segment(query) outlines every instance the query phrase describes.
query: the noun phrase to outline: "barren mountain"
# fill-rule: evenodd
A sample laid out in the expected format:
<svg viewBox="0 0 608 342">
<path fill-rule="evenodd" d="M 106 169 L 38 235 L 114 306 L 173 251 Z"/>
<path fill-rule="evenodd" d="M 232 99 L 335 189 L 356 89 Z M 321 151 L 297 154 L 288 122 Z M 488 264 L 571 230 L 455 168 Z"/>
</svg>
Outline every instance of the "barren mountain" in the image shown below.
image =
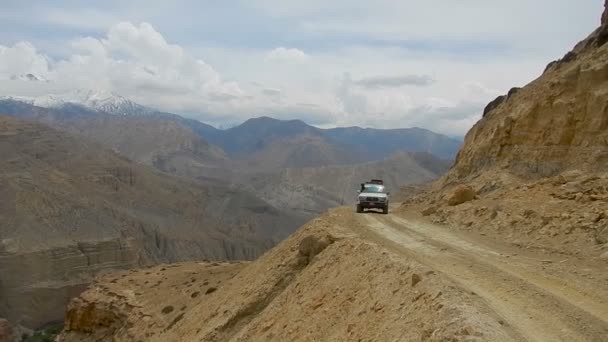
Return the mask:
<svg viewBox="0 0 608 342">
<path fill-rule="evenodd" d="M 605 341 L 608 334 L 608 236 L 608 189 L 606 125 L 608 117 L 608 0 L 601 27 L 558 62 L 551 63 L 541 77 L 526 86 L 490 103 L 483 117 L 468 134 L 454 166 L 446 176 L 409 198 L 398 211 L 388 214 L 354 214 L 352 208 L 337 208 L 308 223 L 285 241 L 234 275 L 234 268 L 225 269 L 229 275 L 200 301 L 178 313 L 158 314 L 159 303 L 142 302 L 134 291 L 147 291 L 143 287 L 125 282 L 119 287 L 111 287 L 102 279 L 70 304 L 61 341 L 101 341 L 110 337 L 119 340 L 185 341 Z M 203 286 L 193 289 L 183 286 L 161 294 L 200 292 Z M 170 295 L 157 295 L 162 306 L 171 306 Z M 145 324 L 147 315 L 153 323 Z"/>
<path fill-rule="evenodd" d="M 551 176 L 568 169 L 578 168 L 592 171 L 605 168 L 608 164 L 608 110 L 607 106 L 608 82 L 608 58 L 606 42 L 608 38 L 608 25 L 603 25 L 560 60 L 550 63 L 542 76 L 522 89 L 513 88 L 507 96 L 501 97 L 488 108 L 484 117 L 467 133 L 464 145 L 458 155 L 455 165 L 447 179 L 470 179 L 488 171 L 505 170 L 519 176 L 530 177 Z"/>
<path fill-rule="evenodd" d="M 0 112 L 20 118 L 38 121 L 56 128 L 94 140 L 106 146 L 114 149 L 130 159 L 149 165 L 154 165 L 165 171 L 182 172 L 172 163 L 177 159 L 186 159 L 191 164 L 212 168 L 225 162 L 227 158 L 221 149 L 206 142 L 190 129 L 177 121 L 174 117 L 159 115 L 127 115 L 119 116 L 93 110 L 79 105 L 65 104 L 58 108 L 47 108 L 37 107 L 20 101 L 10 100 L 2 100 L 0 104 Z"/>
<path fill-rule="evenodd" d="M 323 167 L 305 168 L 288 168 L 276 173 L 255 175 L 248 180 L 247 184 L 253 188 L 256 194 L 277 207 L 303 214 L 319 214 L 332 207 L 353 203 L 361 182 L 376 178 L 382 178 L 389 189 L 396 193 L 402 185 L 425 182 L 436 179 L 448 169 L 451 163 L 425 153 L 398 153 L 382 161 L 363 163 L 352 165 L 336 165 Z"/>
<path fill-rule="evenodd" d="M 244 159 L 248 166 L 254 170 L 263 171 L 275 171 L 287 168 L 322 167 L 323 166 L 353 164 L 364 162 L 365 158 L 351 147 L 334 144 L 320 137 L 316 136 L 297 135 L 269 142 L 260 150 L 253 153 Z"/>
<path fill-rule="evenodd" d="M 561 59 L 550 63 L 540 77 L 521 89 L 516 88 L 489 104 L 482 119 L 470 130 L 452 168 L 443 178 L 432 186 L 429 192 L 412 200 L 411 204 L 417 204 L 436 222 L 448 223 L 452 226 L 509 239 L 514 243 L 532 248 L 557 250 L 564 253 L 596 257 L 608 248 L 608 214 L 605 209 L 608 202 L 608 88 L 608 27 L 605 13 L 602 25 Z M 479 199 L 457 206 L 452 206 L 474 198 Z"/>
<path fill-rule="evenodd" d="M 95 143 L 38 124 L 0 117 L 0 198 L 0 316 L 28 327 L 35 327 L 60 318 L 67 299 L 80 291 L 95 273 L 106 269 L 127 268 L 155 263 L 193 259 L 253 259 L 282 239 L 302 222 L 299 218 L 286 215 L 255 196 L 239 189 L 220 186 L 204 186 L 198 183 L 173 178 L 131 161 Z"/>
<path fill-rule="evenodd" d="M 302 137 L 309 137 L 313 143 L 320 139 L 326 144 L 332 145 L 340 149 L 349 148 L 351 152 L 332 164 L 339 164 L 349 162 L 382 160 L 397 152 L 426 152 L 447 159 L 453 159 L 461 143 L 454 139 L 426 130 L 417 128 L 399 129 L 366 129 L 355 127 L 328 129 L 320 129 L 309 125 L 299 120 L 282 121 L 266 117 L 251 119 L 240 125 L 224 131 L 214 131 L 205 130 L 202 134 L 206 140 L 221 147 L 232 156 L 240 156 L 262 151 L 276 142 L 286 142 L 286 140 L 294 138 L 298 141 Z M 312 166 L 322 166 L 331 164 L 309 165 Z"/>
<path fill-rule="evenodd" d="M 351 202 L 360 181 L 382 176 L 393 190 L 401 185 L 427 181 L 440 175 L 447 169 L 447 163 L 427 153 L 420 153 L 409 156 L 401 152 L 384 158 L 388 150 L 406 150 L 412 146 L 423 150 L 430 146 L 455 146 L 456 142 L 439 135 L 421 130 L 394 130 L 348 129 L 320 130 L 297 120 L 285 121 L 268 118 L 251 119 L 242 125 L 226 131 L 220 131 L 196 121 L 165 113 L 151 113 L 135 115 L 115 115 L 91 110 L 79 105 L 64 103 L 58 108 L 43 108 L 15 100 L 0 101 L 0 109 L 15 116 L 39 121 L 60 129 L 92 139 L 115 150 L 134 161 L 153 166 L 161 171 L 212 184 L 231 184 L 235 187 L 243 187 L 283 209 L 309 218 L 331 207 Z M 222 143 L 232 154 L 232 160 L 218 147 L 203 140 L 199 134 L 209 134 L 216 139 L 221 135 Z M 384 139 L 392 146 L 387 150 L 382 149 Z M 436 144 L 426 139 L 446 140 L 447 142 Z M 327 136 L 334 133 L 343 143 Z M 355 142 L 358 134 L 363 144 Z M 373 146 L 373 151 L 362 145 Z"/>
</svg>

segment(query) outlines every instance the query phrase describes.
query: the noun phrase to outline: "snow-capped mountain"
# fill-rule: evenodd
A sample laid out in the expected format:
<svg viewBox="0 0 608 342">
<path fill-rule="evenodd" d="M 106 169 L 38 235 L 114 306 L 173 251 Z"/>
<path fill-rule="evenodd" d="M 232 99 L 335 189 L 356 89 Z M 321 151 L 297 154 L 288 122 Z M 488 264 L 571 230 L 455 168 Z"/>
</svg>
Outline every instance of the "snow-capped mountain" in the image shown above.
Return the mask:
<svg viewBox="0 0 608 342">
<path fill-rule="evenodd" d="M 37 82 L 35 81 L 45 82 L 49 82 L 44 77 L 37 75 L 32 74 L 30 73 L 26 73 L 28 74 L 16 75 L 12 75 L 9 80 L 16 81 L 30 81 Z"/>
<path fill-rule="evenodd" d="M 79 105 L 96 111 L 100 111 L 117 115 L 147 115 L 159 112 L 158 111 L 138 104 L 122 96 L 106 91 L 78 90 L 58 95 L 52 94 L 36 97 L 6 96 L 0 98 L 28 103 L 39 107 L 50 108 L 60 108 L 69 105 Z"/>
</svg>

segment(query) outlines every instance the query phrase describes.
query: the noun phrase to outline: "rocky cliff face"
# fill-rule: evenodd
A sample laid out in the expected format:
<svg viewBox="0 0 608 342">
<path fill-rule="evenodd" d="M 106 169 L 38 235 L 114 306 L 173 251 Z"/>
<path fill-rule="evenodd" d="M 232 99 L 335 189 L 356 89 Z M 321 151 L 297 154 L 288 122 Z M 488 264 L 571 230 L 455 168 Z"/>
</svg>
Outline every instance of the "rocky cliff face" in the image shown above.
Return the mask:
<svg viewBox="0 0 608 342">
<path fill-rule="evenodd" d="M 7 314 L 6 318 L 28 327 L 38 327 L 45 323 L 54 321 L 63 315 L 65 308 L 69 299 L 79 294 L 88 284 L 93 276 L 102 270 L 113 269 L 126 269 L 135 267 L 140 265 L 141 251 L 137 250 L 132 241 L 118 240 L 91 242 L 82 242 L 69 246 L 31 252 L 19 253 L 10 250 L 10 242 L 3 240 L 0 246 L 5 248 L 0 254 L 0 269 L 3 273 L 0 291 L 2 299 L 0 303 L 0 312 Z"/>
<path fill-rule="evenodd" d="M 608 213 L 604 212 L 608 204 L 608 89 L 608 6 L 602 17 L 602 25 L 558 61 L 551 62 L 541 76 L 521 89 L 515 88 L 488 105 L 481 120 L 468 132 L 464 145 L 447 175 L 430 187 L 429 191 L 411 199 L 404 206 L 404 211 L 414 208 L 435 222 L 510 241 L 519 246 L 593 258 L 608 254 Z M 468 195 L 453 201 L 464 188 L 468 189 Z"/>
<path fill-rule="evenodd" d="M 608 26 L 605 13 L 600 27 L 560 60 L 549 64 L 543 75 L 520 90 L 516 89 L 489 105 L 484 116 L 467 134 L 464 145 L 457 157 L 456 162 L 446 179 L 447 183 L 454 181 L 470 180 L 490 170 L 510 172 L 518 176 L 533 177 L 554 175 L 571 168 L 598 170 L 608 166 L 608 43 Z"/>
</svg>

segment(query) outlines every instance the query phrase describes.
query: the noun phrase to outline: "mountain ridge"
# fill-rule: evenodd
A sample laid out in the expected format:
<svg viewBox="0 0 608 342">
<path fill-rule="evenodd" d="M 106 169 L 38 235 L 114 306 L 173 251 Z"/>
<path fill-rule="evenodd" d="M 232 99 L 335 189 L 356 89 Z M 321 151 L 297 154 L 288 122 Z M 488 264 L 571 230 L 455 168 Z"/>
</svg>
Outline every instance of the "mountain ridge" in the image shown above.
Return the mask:
<svg viewBox="0 0 608 342">
<path fill-rule="evenodd" d="M 221 130 L 197 120 L 157 110 L 141 105 L 122 96 L 106 91 L 82 90 L 60 95 L 50 95 L 39 97 L 21 97 L 5 96 L 0 99 L 18 101 L 41 107 L 61 109 L 66 106 L 82 106 L 86 109 L 117 115 L 154 117 L 175 120 L 190 128 L 205 140 L 220 147 L 233 156 L 241 156 L 258 150 L 274 138 L 283 138 L 289 135 L 305 135 L 320 136 L 334 143 L 356 145 L 359 149 L 358 153 L 364 153 L 367 158 L 376 157 L 380 160 L 404 148 L 409 152 L 428 152 L 447 159 L 453 159 L 462 142 L 457 140 L 419 127 L 394 129 L 361 128 L 356 126 L 325 129 L 314 127 L 299 119 L 289 120 L 282 120 L 265 116 L 251 118 L 236 126 L 225 130 Z M 387 136 L 391 141 L 385 145 L 380 144 Z M 367 146 L 376 144 L 376 149 L 372 150 Z M 358 141 L 362 136 L 365 143 Z"/>
</svg>

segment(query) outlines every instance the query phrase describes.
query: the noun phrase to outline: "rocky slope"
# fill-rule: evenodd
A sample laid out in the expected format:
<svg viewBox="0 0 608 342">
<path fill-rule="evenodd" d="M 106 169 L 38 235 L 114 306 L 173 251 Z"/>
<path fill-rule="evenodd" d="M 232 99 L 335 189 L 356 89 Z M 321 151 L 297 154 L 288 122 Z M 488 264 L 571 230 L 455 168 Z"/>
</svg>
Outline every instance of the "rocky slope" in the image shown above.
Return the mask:
<svg viewBox="0 0 608 342">
<path fill-rule="evenodd" d="M 567 169 L 576 168 L 592 171 L 604 169 L 608 164 L 608 46 L 608 24 L 605 23 L 560 60 L 550 63 L 543 75 L 522 89 L 513 89 L 508 96 L 501 97 L 486 110 L 486 114 L 466 135 L 464 146 L 458 154 L 455 165 L 447 178 L 447 182 L 473 179 L 483 173 L 504 170 L 521 177 L 553 176 Z"/>
<path fill-rule="evenodd" d="M 482 119 L 467 134 L 464 145 L 447 175 L 430 187 L 429 191 L 405 204 L 407 209 L 416 206 L 433 220 L 466 230 L 476 231 L 531 248 L 548 249 L 594 258 L 607 251 L 608 222 L 606 210 L 608 203 L 608 70 L 608 26 L 604 12 L 601 26 L 558 61 L 551 62 L 540 77 L 521 89 L 512 89 L 508 95 L 501 97 L 489 104 Z"/>
<path fill-rule="evenodd" d="M 364 156 L 351 146 L 336 144 L 317 136 L 299 135 L 295 135 L 266 142 L 263 148 L 252 153 L 247 157 L 243 158 L 248 168 L 260 172 L 276 171 L 288 168 L 295 168 L 318 167 L 361 163 L 367 160 Z"/>
<path fill-rule="evenodd" d="M 7 117 L 0 117 L 0 231 L 0 316 L 30 328 L 35 328 L 47 322 L 60 319 L 67 299 L 82 290 L 94 274 L 105 269 L 118 269 L 157 263 L 193 259 L 253 259 L 285 237 L 299 225 L 302 220 L 285 214 L 249 193 L 220 185 L 210 186 L 174 178 L 133 162 L 97 144 L 44 126 Z"/>
<path fill-rule="evenodd" d="M 189 128 L 183 125 L 172 116 L 156 115 L 113 115 L 70 103 L 64 104 L 58 108 L 48 108 L 38 107 L 31 104 L 9 99 L 0 101 L 0 113 L 43 123 L 52 127 L 93 140 L 117 151 L 130 159 L 144 164 L 156 166 L 162 170 L 181 174 L 187 173 L 187 168 L 177 166 L 175 161 L 179 159 L 184 163 L 212 168 L 218 165 L 222 165 L 227 159 L 225 153 L 219 148 L 208 143 Z"/>
<path fill-rule="evenodd" d="M 71 302 L 66 317 L 66 328 L 58 341 L 102 341 L 110 339 L 124 341 L 371 341 L 417 340 L 440 341 L 508 341 L 516 339 L 511 331 L 503 325 L 501 318 L 487 309 L 483 301 L 471 293 L 463 292 L 452 283 L 414 260 L 403 257 L 358 236 L 353 228 L 359 224 L 350 210 L 336 209 L 306 225 L 295 234 L 259 259 L 234 274 L 235 265 L 176 266 L 175 271 L 154 269 L 102 278 L 79 298 Z M 221 272 L 228 272 L 220 282 L 215 280 Z M 179 272 L 184 267 L 191 268 L 186 272 Z"/>
<path fill-rule="evenodd" d="M 414 183 L 426 182 L 435 179 L 447 171 L 451 163 L 425 153 L 399 153 L 381 161 L 364 163 L 352 165 L 337 165 L 324 167 L 304 168 L 290 168 L 282 170 L 278 173 L 262 174 L 251 177 L 247 182 L 259 196 L 277 207 L 303 214 L 308 213 L 317 215 L 329 208 L 353 203 L 361 182 L 377 178 L 383 179 L 388 189 L 396 193 L 401 186 Z"/>
</svg>

